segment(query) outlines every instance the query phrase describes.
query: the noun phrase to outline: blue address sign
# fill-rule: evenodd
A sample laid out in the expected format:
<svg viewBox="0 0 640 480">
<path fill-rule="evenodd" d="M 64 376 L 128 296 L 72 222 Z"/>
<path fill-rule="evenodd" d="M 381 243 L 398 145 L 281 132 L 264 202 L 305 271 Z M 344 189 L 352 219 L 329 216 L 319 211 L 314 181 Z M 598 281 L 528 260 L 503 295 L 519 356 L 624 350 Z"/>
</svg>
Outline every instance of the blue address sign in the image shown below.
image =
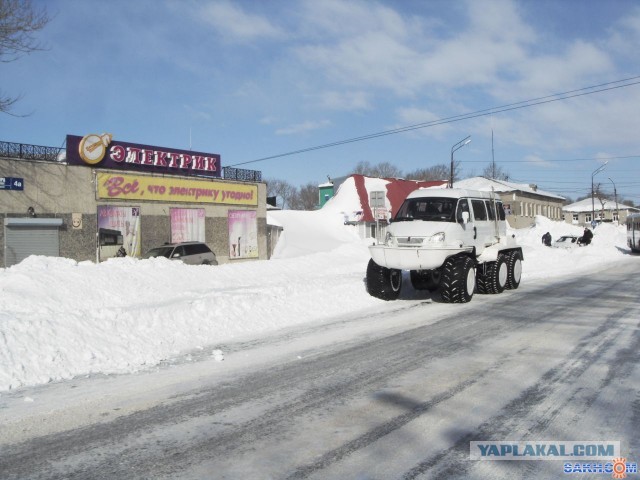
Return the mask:
<svg viewBox="0 0 640 480">
<path fill-rule="evenodd" d="M 20 191 L 24 190 L 24 179 L 15 177 L 0 177 L 0 190 L 18 190 Z"/>
</svg>

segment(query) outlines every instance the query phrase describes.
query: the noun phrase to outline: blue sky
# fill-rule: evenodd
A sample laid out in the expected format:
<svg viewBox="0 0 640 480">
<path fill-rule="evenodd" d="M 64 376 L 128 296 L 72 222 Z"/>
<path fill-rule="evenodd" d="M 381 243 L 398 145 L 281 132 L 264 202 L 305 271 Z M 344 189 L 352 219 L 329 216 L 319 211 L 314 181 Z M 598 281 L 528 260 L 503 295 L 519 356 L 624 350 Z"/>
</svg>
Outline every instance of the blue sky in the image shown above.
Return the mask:
<svg viewBox="0 0 640 480">
<path fill-rule="evenodd" d="M 1 65 L 0 88 L 5 95 L 23 95 L 13 112 L 24 117 L 0 115 L 0 140 L 61 147 L 67 134 L 111 133 L 121 141 L 221 154 L 223 167 L 403 127 L 490 109 L 522 101 L 640 76 L 640 2 L 617 0 L 421 0 L 383 1 L 293 0 L 253 1 L 73 0 L 32 0 L 35 7 L 46 7 L 54 19 L 37 37 L 48 49 Z M 452 145 L 471 134 L 472 143 L 455 152 L 464 176 L 479 174 L 492 161 L 492 131 L 495 161 L 516 181 L 536 184 L 542 189 L 575 198 L 589 193 L 592 173 L 606 160 L 610 163 L 594 179 L 611 192 L 615 183 L 619 196 L 640 203 L 640 85 L 637 80 L 608 85 L 620 88 L 550 103 L 473 118 L 245 165 L 241 167 L 263 171 L 263 177 L 284 179 L 297 186 L 347 174 L 360 162 L 390 162 L 405 172 L 449 162 Z"/>
</svg>

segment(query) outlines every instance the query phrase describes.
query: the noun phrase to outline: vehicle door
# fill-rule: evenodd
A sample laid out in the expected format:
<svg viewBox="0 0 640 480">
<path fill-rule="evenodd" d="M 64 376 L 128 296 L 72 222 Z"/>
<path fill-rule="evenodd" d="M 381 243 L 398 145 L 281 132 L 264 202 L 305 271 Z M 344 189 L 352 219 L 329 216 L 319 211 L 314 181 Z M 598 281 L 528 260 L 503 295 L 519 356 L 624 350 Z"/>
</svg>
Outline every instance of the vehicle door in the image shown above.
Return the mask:
<svg viewBox="0 0 640 480">
<path fill-rule="evenodd" d="M 176 246 L 174 250 L 171 255 L 171 259 L 174 260 L 178 260 L 182 261 L 186 263 L 185 252 L 184 246 Z"/>
<path fill-rule="evenodd" d="M 469 200 L 465 198 L 462 198 L 458 200 L 456 212 L 456 221 L 459 226 L 460 240 L 463 241 L 464 246 L 474 246 L 476 243 L 475 236 L 476 238 L 476 230 L 474 229 L 473 218 L 470 212 L 470 205 Z M 465 214 L 468 219 L 466 223 L 464 222 Z"/>
<path fill-rule="evenodd" d="M 191 244 L 189 245 L 184 245 L 185 255 L 183 259 L 184 262 L 191 265 L 198 265 L 202 263 L 202 256 L 198 248 L 198 244 Z"/>
<path fill-rule="evenodd" d="M 475 244 L 477 254 L 480 254 L 488 246 L 493 244 L 495 226 L 494 222 L 489 220 L 489 215 L 484 200 L 480 199 L 471 199 L 471 203 L 473 216 L 473 225 L 476 236 Z"/>
</svg>

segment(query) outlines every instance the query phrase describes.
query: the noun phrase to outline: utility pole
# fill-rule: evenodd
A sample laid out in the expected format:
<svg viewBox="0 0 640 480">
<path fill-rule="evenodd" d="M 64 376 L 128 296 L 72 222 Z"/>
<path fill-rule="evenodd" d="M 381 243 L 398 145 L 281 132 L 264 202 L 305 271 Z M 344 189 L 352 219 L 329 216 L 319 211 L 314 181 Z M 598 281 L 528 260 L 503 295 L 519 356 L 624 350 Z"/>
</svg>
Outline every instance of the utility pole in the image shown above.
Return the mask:
<svg viewBox="0 0 640 480">
<path fill-rule="evenodd" d="M 618 225 L 619 223 L 619 213 L 617 197 L 617 192 L 615 184 L 611 178 L 609 176 L 609 179 L 613 185 L 614 189 L 614 198 L 616 205 L 616 214 Z"/>
<path fill-rule="evenodd" d="M 494 179 L 495 181 L 496 173 L 495 157 L 494 152 L 494 133 L 492 129 L 492 179 Z"/>
<path fill-rule="evenodd" d="M 595 212 L 594 193 L 594 176 L 598 173 L 604 169 L 608 162 L 609 161 L 607 161 L 592 173 L 591 189 L 592 209 L 592 224 L 594 224 L 595 220 Z"/>
<path fill-rule="evenodd" d="M 467 137 L 453 145 L 451 149 L 451 154 L 450 175 L 450 179 L 449 183 L 448 188 L 453 188 L 454 178 L 454 152 L 459 149 L 471 142 L 470 136 Z"/>
</svg>

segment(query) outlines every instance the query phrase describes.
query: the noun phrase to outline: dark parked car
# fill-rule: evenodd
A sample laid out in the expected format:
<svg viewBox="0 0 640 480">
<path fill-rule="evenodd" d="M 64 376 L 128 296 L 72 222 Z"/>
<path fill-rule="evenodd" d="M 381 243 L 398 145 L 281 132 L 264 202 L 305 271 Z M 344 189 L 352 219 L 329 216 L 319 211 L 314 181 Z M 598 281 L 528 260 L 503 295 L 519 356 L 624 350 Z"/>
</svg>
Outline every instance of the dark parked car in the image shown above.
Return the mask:
<svg viewBox="0 0 640 480">
<path fill-rule="evenodd" d="M 199 242 L 180 242 L 182 243 L 168 244 L 154 248 L 149 251 L 142 257 L 146 259 L 156 257 L 164 257 L 173 260 L 179 260 L 187 264 L 196 265 L 217 265 L 218 263 L 215 254 L 205 243 Z"/>
</svg>

